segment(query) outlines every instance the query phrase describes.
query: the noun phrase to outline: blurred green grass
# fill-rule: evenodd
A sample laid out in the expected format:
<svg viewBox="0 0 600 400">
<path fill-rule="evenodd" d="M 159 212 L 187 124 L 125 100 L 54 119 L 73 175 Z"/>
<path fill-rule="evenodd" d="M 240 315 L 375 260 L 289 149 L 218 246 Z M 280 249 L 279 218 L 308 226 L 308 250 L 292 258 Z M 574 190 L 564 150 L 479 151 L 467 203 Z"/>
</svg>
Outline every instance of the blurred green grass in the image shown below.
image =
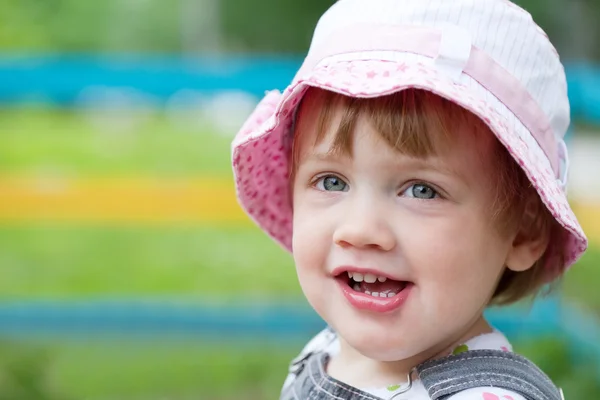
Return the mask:
<svg viewBox="0 0 600 400">
<path fill-rule="evenodd" d="M 0 282 L 0 295 L 5 298 L 61 298 L 72 299 L 107 296 L 149 296 L 206 297 L 217 296 L 226 300 L 244 296 L 263 297 L 300 296 L 291 256 L 253 226 L 236 227 L 155 225 L 144 227 L 118 226 L 0 226 L 0 264 L 2 271 Z"/>
<path fill-rule="evenodd" d="M 277 301 L 301 298 L 291 257 L 257 229 L 249 226 L 139 225 L 44 224 L 0 225 L 0 296 L 5 299 L 79 299 L 134 296 L 139 297 L 164 296 L 191 299 L 209 297 L 227 301 L 262 299 Z M 228 400 L 276 398 L 290 360 L 304 343 L 212 343 L 199 338 L 193 341 L 130 342 L 116 341 L 25 343 L 8 343 L 0 347 L 0 392 L 10 394 L 0 399 L 91 399 L 96 400 L 141 399 L 149 400 L 206 398 Z M 84 115 L 65 110 L 0 110 L 0 175 L 60 175 L 88 178 L 131 175 L 170 177 L 215 176 L 230 177 L 229 150 L 231 138 L 215 135 L 207 125 L 183 125 L 158 114 L 135 116 L 127 130 L 109 121 L 92 122 Z M 537 361 L 564 387 L 567 398 L 599 398 L 600 389 L 588 369 L 575 365 L 562 339 L 552 338 L 517 344 L 517 348 Z M 596 246 L 567 274 L 562 285 L 566 297 L 600 311 L 600 294 L 595 287 L 600 278 L 600 251 Z M 22 389 L 28 385 L 33 391 Z"/>
<path fill-rule="evenodd" d="M 215 134 L 211 128 L 195 119 L 195 124 L 169 117 L 163 113 L 151 113 L 131 112 L 127 115 L 114 115 L 116 119 L 124 119 L 119 123 L 111 120 L 111 114 L 93 116 L 66 110 L 18 109 L 0 109 L 0 173 L 22 175 L 53 174 L 84 177 L 132 175 L 171 176 L 185 177 L 209 174 L 213 176 L 231 176 L 230 155 L 231 137 Z"/>
<path fill-rule="evenodd" d="M 156 399 L 231 398 L 238 398 L 241 390 L 246 391 L 244 398 L 257 400 L 275 398 L 286 375 L 288 361 L 295 355 L 289 349 L 262 343 L 255 343 L 251 346 L 230 343 L 226 350 L 222 343 L 215 345 L 199 341 L 175 343 L 136 343 L 126 342 L 115 345 L 96 343 L 92 346 L 81 344 L 56 344 L 51 348 L 59 356 L 54 359 L 53 371 L 58 392 L 69 393 L 72 398 L 81 399 L 110 397 Z M 119 352 L 119 363 L 115 364 L 115 350 Z M 84 369 L 86 365 L 93 366 L 93 373 Z"/>
<path fill-rule="evenodd" d="M 1 400 L 66 400 L 73 399 L 105 400 L 128 399 L 160 400 L 164 399 L 177 400 L 205 399 L 226 400 L 257 400 L 277 398 L 287 371 L 288 361 L 298 353 L 302 343 L 214 343 L 200 341 L 137 341 L 126 340 L 118 342 L 41 342 L 37 343 L 11 342 L 0 343 L 0 370 L 3 374 Z M 517 342 L 515 348 L 541 366 L 565 392 L 567 399 L 598 398 L 600 390 L 593 364 L 584 362 L 573 363 L 571 354 L 564 342 L 556 338 L 543 337 L 533 340 Z"/>
<path fill-rule="evenodd" d="M 88 342 L 84 341 L 8 342 L 0 343 L 0 371 L 1 385 L 0 400 L 100 399 L 189 400 L 193 399 L 252 400 L 276 398 L 286 374 L 289 361 L 297 352 L 296 347 L 259 342 L 249 343 L 214 343 L 198 340 L 166 341 L 126 340 L 116 342 L 102 341 Z"/>
</svg>

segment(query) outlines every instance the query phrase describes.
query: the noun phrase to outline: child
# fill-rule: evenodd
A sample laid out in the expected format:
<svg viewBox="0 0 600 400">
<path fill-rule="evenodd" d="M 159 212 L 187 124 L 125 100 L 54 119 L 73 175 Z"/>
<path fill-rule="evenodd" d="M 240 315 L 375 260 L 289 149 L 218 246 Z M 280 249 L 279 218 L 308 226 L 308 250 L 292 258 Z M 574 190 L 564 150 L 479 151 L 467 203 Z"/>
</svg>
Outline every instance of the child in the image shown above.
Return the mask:
<svg viewBox="0 0 600 400">
<path fill-rule="evenodd" d="M 541 287 L 557 278 L 586 251 L 587 241 L 565 197 L 567 156 L 563 138 L 570 121 L 564 70 L 553 47 L 528 13 L 505 0 L 339 0 L 319 20 L 308 55 L 291 85 L 282 93 L 270 92 L 233 141 L 233 163 L 238 195 L 242 206 L 261 228 L 293 254 L 300 284 L 309 302 L 330 327 L 315 337 L 292 363 L 280 399 L 394 399 L 561 400 L 560 391 L 531 362 L 513 353 L 507 339 L 487 323 L 482 312 L 490 304 L 508 304 L 538 292 Z"/>
</svg>

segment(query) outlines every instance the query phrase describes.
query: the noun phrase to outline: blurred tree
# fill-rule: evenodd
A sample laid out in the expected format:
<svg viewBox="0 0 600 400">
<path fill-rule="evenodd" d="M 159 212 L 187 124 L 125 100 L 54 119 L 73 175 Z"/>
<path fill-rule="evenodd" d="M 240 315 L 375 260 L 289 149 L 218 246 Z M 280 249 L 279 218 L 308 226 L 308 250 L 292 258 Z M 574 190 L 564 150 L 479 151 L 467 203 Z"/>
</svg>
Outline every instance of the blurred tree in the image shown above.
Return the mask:
<svg viewBox="0 0 600 400">
<path fill-rule="evenodd" d="M 530 12 L 535 20 L 546 32 L 563 58 L 572 60 L 591 59 L 600 60 L 600 49 L 598 49 L 600 34 L 600 27 L 595 22 L 600 16 L 600 2 L 596 0 L 513 0 Z"/>
<path fill-rule="evenodd" d="M 161 0 L 111 0 L 111 8 L 107 19 L 104 39 L 100 46 L 101 50 L 116 51 L 149 52 L 171 53 L 181 51 L 180 18 L 180 4 L 182 0 L 165 1 Z M 73 2 L 82 0 L 69 0 Z"/>
<path fill-rule="evenodd" d="M 0 3 L 0 48 L 12 50 L 33 51 L 83 52 L 92 51 L 135 51 L 174 52 L 180 49 L 178 2 L 169 3 L 158 0 L 114 0 L 92 1 L 70 0 L 5 0 Z"/>
<path fill-rule="evenodd" d="M 320 15 L 333 4 L 335 0 L 267 0 L 255 1 L 221 0 L 223 27 L 229 47 L 237 50 L 242 49 L 250 49 L 263 52 L 273 52 L 298 53 L 305 52 L 308 48 L 314 27 Z"/>
<path fill-rule="evenodd" d="M 57 396 L 50 387 L 48 383 L 48 374 L 50 360 L 47 351 L 36 346 L 4 342 L 0 343 L 0 400 L 44 400 L 65 399 L 65 396 Z"/>
<path fill-rule="evenodd" d="M 257 1 L 235 0 L 115 0 L 92 1 L 71 0 L 5 0 L 0 3 L 0 49 L 29 51 L 86 52 L 112 52 L 117 51 L 177 53 L 221 50 L 296 53 L 303 53 L 308 47 L 315 24 L 320 16 L 336 0 L 265 0 Z M 600 26 L 594 22 L 600 17 L 600 0 L 514 0 L 529 11 L 538 23 L 548 34 L 564 59 L 600 59 Z"/>
<path fill-rule="evenodd" d="M 103 26 L 109 10 L 110 2 L 83 2 L 76 0 L 6 0 L 0 3 L 0 47 L 15 50 L 84 50 L 97 48 L 100 41 L 99 33 L 104 31 Z"/>
<path fill-rule="evenodd" d="M 563 389 L 566 399 L 583 399 L 600 398 L 600 382 L 598 378 L 599 372 L 597 362 L 589 357 L 575 356 L 574 348 L 569 348 L 568 343 L 565 338 L 553 337 L 540 337 L 534 340 L 518 341 L 514 344 L 517 352 L 523 354 L 540 366 L 557 385 Z M 578 349 L 585 353 L 585 349 Z"/>
</svg>

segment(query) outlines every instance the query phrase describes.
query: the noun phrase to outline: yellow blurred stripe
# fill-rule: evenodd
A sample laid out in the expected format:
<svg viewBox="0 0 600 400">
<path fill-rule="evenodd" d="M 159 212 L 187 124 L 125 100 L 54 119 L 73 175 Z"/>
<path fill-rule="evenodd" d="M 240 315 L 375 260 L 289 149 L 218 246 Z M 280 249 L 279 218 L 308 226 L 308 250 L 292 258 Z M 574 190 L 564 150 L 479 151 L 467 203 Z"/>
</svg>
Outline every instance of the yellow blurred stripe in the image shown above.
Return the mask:
<svg viewBox="0 0 600 400">
<path fill-rule="evenodd" d="M 129 222 L 208 222 L 223 223 L 228 222 L 245 223 L 250 221 L 238 205 L 232 180 L 228 178 L 163 179 L 153 178 L 99 178 L 80 180 L 58 179 L 37 179 L 18 177 L 0 177 L 0 221 L 38 221 L 43 220 Z M 574 202 L 574 209 L 577 216 L 590 240 L 600 244 L 600 202 Z"/>
<path fill-rule="evenodd" d="M 82 221 L 151 222 L 171 221 L 194 222 L 248 222 L 247 218 L 236 201 L 234 186 L 230 179 L 213 179 L 209 178 L 193 179 L 114 178 L 85 180 L 45 179 L 0 178 L 0 221 L 20 221 L 59 220 Z"/>
</svg>

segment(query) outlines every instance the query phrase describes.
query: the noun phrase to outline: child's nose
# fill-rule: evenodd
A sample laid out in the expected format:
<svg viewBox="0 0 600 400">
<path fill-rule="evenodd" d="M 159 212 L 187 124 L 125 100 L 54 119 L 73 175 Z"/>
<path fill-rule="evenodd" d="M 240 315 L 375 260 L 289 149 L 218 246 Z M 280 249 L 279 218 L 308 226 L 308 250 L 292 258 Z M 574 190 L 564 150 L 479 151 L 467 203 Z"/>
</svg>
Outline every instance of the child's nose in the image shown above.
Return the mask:
<svg viewBox="0 0 600 400">
<path fill-rule="evenodd" d="M 334 232 L 333 239 L 334 243 L 341 247 L 372 248 L 388 251 L 392 250 L 396 245 L 396 238 L 388 220 L 384 216 L 379 214 L 372 206 L 369 210 L 357 210 L 357 212 L 347 216 Z"/>
</svg>

